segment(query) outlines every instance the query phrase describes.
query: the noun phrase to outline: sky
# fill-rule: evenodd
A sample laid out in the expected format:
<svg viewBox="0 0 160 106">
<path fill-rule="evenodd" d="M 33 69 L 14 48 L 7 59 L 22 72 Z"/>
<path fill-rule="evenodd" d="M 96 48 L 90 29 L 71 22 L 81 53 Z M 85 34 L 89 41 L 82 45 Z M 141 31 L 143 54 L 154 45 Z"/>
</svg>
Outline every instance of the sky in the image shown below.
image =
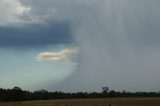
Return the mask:
<svg viewBox="0 0 160 106">
<path fill-rule="evenodd" d="M 45 89 L 51 91 L 55 91 L 55 90 L 68 92 L 83 91 L 101 91 L 101 87 L 107 86 L 111 89 L 122 91 L 122 90 L 133 91 L 160 91 L 160 85 L 159 79 L 160 71 L 160 19 L 160 0 L 80 0 L 4 0 L 0 0 L 0 78 L 0 87 L 5 88 L 12 88 L 17 85 L 23 89 L 34 91 L 33 90 Z"/>
</svg>

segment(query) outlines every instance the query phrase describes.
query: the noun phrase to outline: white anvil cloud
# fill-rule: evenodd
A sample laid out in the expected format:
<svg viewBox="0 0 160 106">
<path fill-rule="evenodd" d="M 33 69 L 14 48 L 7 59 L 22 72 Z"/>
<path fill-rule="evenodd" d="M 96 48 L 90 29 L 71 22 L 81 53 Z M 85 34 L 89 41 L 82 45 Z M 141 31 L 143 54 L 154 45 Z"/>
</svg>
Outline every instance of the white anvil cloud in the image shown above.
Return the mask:
<svg viewBox="0 0 160 106">
<path fill-rule="evenodd" d="M 46 61 L 44 60 L 53 61 L 62 61 L 60 60 L 65 61 L 72 61 L 73 58 L 78 52 L 79 51 L 78 48 L 67 48 L 60 51 L 56 52 L 44 52 L 40 53 L 36 56 L 36 60 L 39 61 Z"/>
</svg>

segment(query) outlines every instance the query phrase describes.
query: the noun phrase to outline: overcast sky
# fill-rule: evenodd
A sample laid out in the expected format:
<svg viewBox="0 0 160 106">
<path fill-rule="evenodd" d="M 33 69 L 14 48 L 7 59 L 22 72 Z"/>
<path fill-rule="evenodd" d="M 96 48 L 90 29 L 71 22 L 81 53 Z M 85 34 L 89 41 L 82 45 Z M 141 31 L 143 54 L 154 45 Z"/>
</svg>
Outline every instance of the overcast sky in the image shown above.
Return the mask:
<svg viewBox="0 0 160 106">
<path fill-rule="evenodd" d="M 18 86 L 28 90 L 46 89 L 52 91 L 56 90 L 69 91 L 100 91 L 102 86 L 107 86 L 111 89 L 117 90 L 140 91 L 159 91 L 160 87 L 160 39 L 160 0 L 80 0 L 0 0 L 0 78 L 0 87 L 7 88 L 11 88 L 15 86 Z"/>
</svg>

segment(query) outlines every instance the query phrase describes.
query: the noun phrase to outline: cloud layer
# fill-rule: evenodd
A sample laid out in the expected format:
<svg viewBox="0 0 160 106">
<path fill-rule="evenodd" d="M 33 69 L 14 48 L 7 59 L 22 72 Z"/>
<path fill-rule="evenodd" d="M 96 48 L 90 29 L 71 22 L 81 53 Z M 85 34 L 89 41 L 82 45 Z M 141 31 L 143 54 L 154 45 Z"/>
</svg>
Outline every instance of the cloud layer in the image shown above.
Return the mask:
<svg viewBox="0 0 160 106">
<path fill-rule="evenodd" d="M 24 18 L 27 18 L 29 16 L 29 12 L 30 12 L 32 8 L 28 6 L 26 6 L 20 3 L 19 0 L 0 0 L 0 26 L 5 26 L 12 25 L 23 24 L 27 22 L 28 21 Z"/>
<path fill-rule="evenodd" d="M 26 46 L 33 47 L 35 44 L 42 48 L 42 45 L 66 43 L 76 43 L 79 47 L 81 51 L 79 53 L 77 62 L 79 63 L 77 70 L 71 78 L 65 81 L 57 87 L 58 89 L 81 90 L 96 90 L 102 86 L 110 86 L 114 89 L 145 90 L 156 90 L 160 88 L 159 78 L 160 72 L 159 73 L 160 68 L 158 64 L 160 61 L 160 29 L 159 31 L 160 25 L 160 1 L 158 0 L 88 0 L 69 0 L 65 1 L 55 0 L 15 0 L 23 6 L 31 9 L 25 10 L 23 8 L 19 14 L 27 13 L 27 16 L 17 17 L 16 15 L 16 20 L 32 23 L 31 25 L 25 24 L 22 30 L 16 27 L 14 30 L 7 27 L 0 28 L 0 46 L 4 47 L 11 46 L 25 48 Z M 68 58 L 68 54 L 62 52 L 45 52 L 38 56 L 43 60 L 67 60 L 64 55 Z M 6 26 L 7 23 L 12 23 L 8 20 L 11 18 L 5 18 L 9 21 L 4 21 Z M 10 9 L 7 13 L 10 17 Z M 32 25 L 38 21 L 39 24 Z M 48 88 L 53 88 L 53 86 L 49 86 Z M 41 24 L 44 27 L 39 27 Z"/>
<path fill-rule="evenodd" d="M 24 0 L 1 0 L 0 3 L 0 47 L 9 48 L 7 47 L 12 47 L 17 49 L 32 48 L 42 47 L 54 44 L 70 44 L 74 42 L 73 39 L 71 29 L 71 23 L 65 20 L 61 21 L 54 20 L 55 18 L 54 16 L 55 12 L 53 7 L 46 8 L 46 7 L 41 10 L 40 10 L 39 6 L 42 7 L 43 3 L 39 5 L 37 5 L 40 1 L 31 2 L 33 1 L 24 2 L 26 1 Z M 50 0 L 46 2 L 49 3 Z M 38 3 L 37 4 L 33 4 L 36 3 Z"/>
<path fill-rule="evenodd" d="M 39 53 L 36 57 L 37 61 L 46 61 L 44 60 L 53 61 L 70 61 L 70 63 L 76 54 L 77 56 L 78 50 L 78 48 L 67 48 L 60 51 L 56 52 L 45 52 Z"/>
<path fill-rule="evenodd" d="M 20 28 L 14 27 L 0 27 L 0 47 L 13 47 L 18 49 L 35 48 L 43 47 L 48 45 L 57 44 L 69 44 L 74 42 L 72 36 L 70 26 L 68 23 L 62 22 L 56 23 L 56 22 L 51 25 L 32 25 L 25 27 Z"/>
</svg>

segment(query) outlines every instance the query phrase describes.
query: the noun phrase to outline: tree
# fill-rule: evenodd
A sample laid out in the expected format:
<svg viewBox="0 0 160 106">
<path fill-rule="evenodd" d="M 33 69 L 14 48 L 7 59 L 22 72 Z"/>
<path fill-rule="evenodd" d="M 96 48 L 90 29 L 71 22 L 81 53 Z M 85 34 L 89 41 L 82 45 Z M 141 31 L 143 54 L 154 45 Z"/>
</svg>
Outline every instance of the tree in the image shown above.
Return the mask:
<svg viewBox="0 0 160 106">
<path fill-rule="evenodd" d="M 102 92 L 103 94 L 107 94 L 109 90 L 109 87 L 102 87 Z"/>
<path fill-rule="evenodd" d="M 12 88 L 12 90 L 21 91 L 23 90 L 19 87 L 16 86 Z"/>
</svg>

